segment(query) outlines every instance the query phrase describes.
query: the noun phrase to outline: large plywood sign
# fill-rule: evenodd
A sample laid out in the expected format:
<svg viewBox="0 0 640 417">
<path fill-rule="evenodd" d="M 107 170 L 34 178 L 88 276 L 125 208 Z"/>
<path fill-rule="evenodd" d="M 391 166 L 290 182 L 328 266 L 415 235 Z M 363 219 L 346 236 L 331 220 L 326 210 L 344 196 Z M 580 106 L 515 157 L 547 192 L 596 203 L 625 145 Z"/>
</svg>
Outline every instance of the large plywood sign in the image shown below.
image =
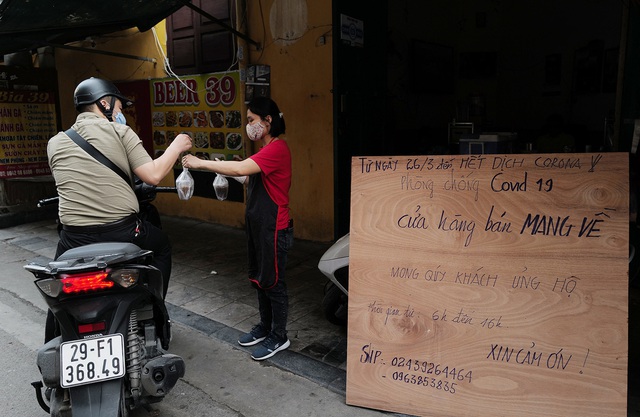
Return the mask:
<svg viewBox="0 0 640 417">
<path fill-rule="evenodd" d="M 628 340 L 628 236 L 629 214 L 628 154 L 618 153 L 593 154 L 409 156 L 405 157 L 353 157 L 352 176 L 347 384 L 347 404 L 424 416 L 626 416 Z"/>
</svg>

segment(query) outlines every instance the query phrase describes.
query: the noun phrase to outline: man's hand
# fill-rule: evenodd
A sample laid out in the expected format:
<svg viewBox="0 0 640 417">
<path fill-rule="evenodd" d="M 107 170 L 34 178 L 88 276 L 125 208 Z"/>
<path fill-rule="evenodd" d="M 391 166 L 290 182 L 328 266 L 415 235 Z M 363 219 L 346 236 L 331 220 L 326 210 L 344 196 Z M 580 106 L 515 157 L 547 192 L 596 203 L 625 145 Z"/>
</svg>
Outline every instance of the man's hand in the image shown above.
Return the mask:
<svg viewBox="0 0 640 417">
<path fill-rule="evenodd" d="M 189 150 L 193 147 L 193 140 L 188 134 L 180 133 L 175 137 L 170 146 L 171 147 L 176 146 L 179 153 L 185 152 Z"/>
<path fill-rule="evenodd" d="M 162 155 L 155 159 L 134 169 L 134 173 L 147 184 L 156 185 L 170 172 L 181 153 L 189 151 L 193 145 L 193 140 L 188 134 L 178 134 L 170 145 Z"/>
</svg>

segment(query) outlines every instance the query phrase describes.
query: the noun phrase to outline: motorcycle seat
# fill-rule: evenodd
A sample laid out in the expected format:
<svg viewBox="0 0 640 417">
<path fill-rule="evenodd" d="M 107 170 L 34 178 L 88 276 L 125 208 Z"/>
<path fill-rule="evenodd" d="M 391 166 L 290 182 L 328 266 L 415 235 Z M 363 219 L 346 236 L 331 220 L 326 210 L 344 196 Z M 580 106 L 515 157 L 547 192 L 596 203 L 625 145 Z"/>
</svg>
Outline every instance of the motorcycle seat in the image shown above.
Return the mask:
<svg viewBox="0 0 640 417">
<path fill-rule="evenodd" d="M 58 257 L 57 261 L 61 261 L 82 258 L 105 257 L 121 255 L 136 255 L 142 256 L 150 251 L 143 250 L 135 244 L 127 242 L 102 242 L 100 243 L 90 244 L 68 250 Z"/>
</svg>

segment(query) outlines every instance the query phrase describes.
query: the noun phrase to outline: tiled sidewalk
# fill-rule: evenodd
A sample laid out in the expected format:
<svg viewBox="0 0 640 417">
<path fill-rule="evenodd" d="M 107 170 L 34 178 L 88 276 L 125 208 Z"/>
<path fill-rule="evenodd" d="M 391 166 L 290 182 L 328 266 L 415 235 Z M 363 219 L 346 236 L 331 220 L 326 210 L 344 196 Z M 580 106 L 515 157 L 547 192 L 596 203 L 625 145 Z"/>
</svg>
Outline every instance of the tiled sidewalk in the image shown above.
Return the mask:
<svg viewBox="0 0 640 417">
<path fill-rule="evenodd" d="M 246 243 L 244 230 L 195 220 L 164 216 L 162 220 L 164 229 L 170 236 L 173 246 L 173 270 L 167 297 L 169 309 L 179 313 L 185 320 L 211 321 L 208 326 L 224 325 L 239 332 L 249 331 L 258 318 L 257 297 L 247 278 Z M 321 305 L 326 278 L 318 271 L 317 264 L 323 253 L 331 245 L 296 239 L 289 255 L 286 279 L 290 298 L 289 337 L 291 341 L 290 351 L 297 352 L 343 370 L 346 366 L 346 329 L 331 324 L 322 316 Z M 43 220 L 0 229 L 0 238 L 46 258 L 54 257 L 57 240 L 56 226 L 53 220 Z"/>
</svg>

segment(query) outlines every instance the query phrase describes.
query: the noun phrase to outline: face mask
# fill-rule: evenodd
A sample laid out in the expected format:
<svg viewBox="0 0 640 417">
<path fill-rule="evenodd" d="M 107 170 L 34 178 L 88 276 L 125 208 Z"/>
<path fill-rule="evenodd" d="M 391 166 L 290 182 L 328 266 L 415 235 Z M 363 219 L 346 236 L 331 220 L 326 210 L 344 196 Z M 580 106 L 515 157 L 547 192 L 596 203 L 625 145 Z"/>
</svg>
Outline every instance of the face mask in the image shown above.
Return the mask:
<svg viewBox="0 0 640 417">
<path fill-rule="evenodd" d="M 261 140 L 265 135 L 265 126 L 259 122 L 257 123 L 251 124 L 247 124 L 246 127 L 246 131 L 249 139 L 253 141 Z"/>
<path fill-rule="evenodd" d="M 123 113 L 118 113 L 115 117 L 115 122 L 118 123 L 125 125 L 126 125 L 126 119 Z"/>
</svg>

